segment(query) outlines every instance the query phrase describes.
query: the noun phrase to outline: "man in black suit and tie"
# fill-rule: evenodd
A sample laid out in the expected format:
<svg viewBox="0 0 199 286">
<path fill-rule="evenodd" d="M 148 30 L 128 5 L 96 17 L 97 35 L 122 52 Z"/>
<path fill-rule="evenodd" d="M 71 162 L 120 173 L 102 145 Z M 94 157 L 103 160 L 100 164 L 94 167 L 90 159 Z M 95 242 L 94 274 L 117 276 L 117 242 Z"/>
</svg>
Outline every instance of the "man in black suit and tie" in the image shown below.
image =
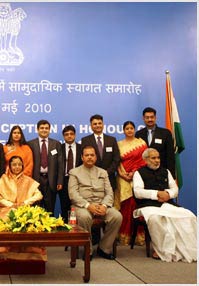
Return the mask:
<svg viewBox="0 0 199 286">
<path fill-rule="evenodd" d="M 153 148 L 154 148 L 158 151 L 160 155 L 161 167 L 163 167 L 169 169 L 171 173 L 174 178 L 176 177 L 175 172 L 175 158 L 174 145 L 172 136 L 171 132 L 167 129 L 158 127 L 156 123 L 156 111 L 154 108 L 148 107 L 143 110 L 143 119 L 146 126 L 146 127 L 136 132 L 135 136 L 138 138 L 142 138 L 147 143 L 148 147 Z"/>
<path fill-rule="evenodd" d="M 119 164 L 120 160 L 120 155 L 117 143 L 115 137 L 110 136 L 103 133 L 104 124 L 103 123 L 103 117 L 100 115 L 96 114 L 96 115 L 91 116 L 90 121 L 91 128 L 93 132 L 93 134 L 82 138 L 81 142 L 82 144 L 82 148 L 85 146 L 92 146 L 95 148 L 97 156 L 97 160 L 95 164 L 95 165 L 104 169 L 108 172 L 109 178 L 113 191 L 115 190 L 116 186 L 116 180 L 115 173 Z"/>
<path fill-rule="evenodd" d="M 68 174 L 71 169 L 79 166 L 82 164 L 81 155 L 81 145 L 75 142 L 76 132 L 75 127 L 71 125 L 67 125 L 62 131 L 65 143 L 62 144 L 62 150 L 64 161 L 64 178 L 63 189 L 59 191 L 59 195 L 61 208 L 62 216 L 63 217 L 65 222 L 67 223 L 68 221 L 68 210 L 69 212 L 71 206 L 71 202 L 68 193 L 68 188 L 69 174 Z"/>
<path fill-rule="evenodd" d="M 33 178 L 41 184 L 39 188 L 43 196 L 42 202 L 42 207 L 44 207 L 48 212 L 52 212 L 53 216 L 55 207 L 57 190 L 58 192 L 62 189 L 63 183 L 63 159 L 61 145 L 59 141 L 52 139 L 48 137 L 50 133 L 50 123 L 46 120 L 40 120 L 37 124 L 38 137 L 28 142 L 28 143 L 32 150 L 33 154 L 34 163 L 33 170 Z"/>
</svg>

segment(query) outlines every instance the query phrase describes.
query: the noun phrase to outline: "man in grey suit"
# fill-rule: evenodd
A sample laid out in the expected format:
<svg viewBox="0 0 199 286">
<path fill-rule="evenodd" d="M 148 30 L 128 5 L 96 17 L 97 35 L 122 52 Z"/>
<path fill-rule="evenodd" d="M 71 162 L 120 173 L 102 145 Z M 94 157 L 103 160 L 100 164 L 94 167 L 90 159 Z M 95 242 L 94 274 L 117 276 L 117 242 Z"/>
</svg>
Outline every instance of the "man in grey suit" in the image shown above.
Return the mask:
<svg viewBox="0 0 199 286">
<path fill-rule="evenodd" d="M 62 134 L 65 142 L 62 145 L 62 149 L 64 161 L 64 178 L 63 189 L 58 192 L 60 200 L 60 201 L 62 216 L 67 224 L 68 220 L 68 211 L 70 210 L 71 204 L 70 199 L 68 194 L 68 190 L 69 172 L 71 168 L 73 168 L 77 167 L 82 164 L 81 155 L 81 145 L 76 142 L 75 141 L 76 134 L 76 130 L 74 126 L 70 125 L 63 127 Z M 70 169 L 69 165 L 69 154 L 71 148 L 72 156 L 72 165 Z"/>
<path fill-rule="evenodd" d="M 82 138 L 81 142 L 82 146 L 83 147 L 87 145 L 93 146 L 95 148 L 97 157 L 96 166 L 100 167 L 106 170 L 108 173 L 109 179 L 114 192 L 115 188 L 116 190 L 116 178 L 115 174 L 120 161 L 120 155 L 116 139 L 114 137 L 104 134 L 103 133 L 104 124 L 103 121 L 103 117 L 100 115 L 96 114 L 90 117 L 90 125 L 93 132 L 93 134 Z M 102 149 L 100 155 L 100 152 L 98 142 L 100 139 Z"/>
<path fill-rule="evenodd" d="M 143 120 L 146 126 L 146 127 L 136 132 L 135 137 L 140 138 L 141 138 L 147 143 L 148 147 L 153 148 L 155 148 L 159 153 L 160 154 L 161 166 L 167 169 L 169 169 L 174 179 L 176 177 L 175 172 L 175 161 L 174 144 L 171 132 L 168 129 L 164 128 L 158 127 L 156 123 L 156 111 L 155 109 L 150 107 L 146 107 L 143 111 Z"/>
<path fill-rule="evenodd" d="M 63 159 L 61 145 L 59 141 L 52 139 L 48 137 L 50 133 L 50 123 L 46 120 L 40 120 L 37 124 L 38 137 L 28 142 L 29 145 L 33 153 L 34 164 L 33 169 L 33 178 L 41 184 L 39 188 L 42 193 L 43 197 L 42 201 L 42 205 L 47 211 L 52 212 L 53 216 L 55 207 L 57 190 L 58 192 L 62 189 L 63 181 Z M 45 165 L 43 165 L 42 150 L 42 144 L 46 149 L 47 154 L 45 160 Z"/>
<path fill-rule="evenodd" d="M 102 238 L 99 243 L 97 251 L 98 255 L 106 259 L 111 259 L 109 260 L 116 259 L 111 252 L 113 243 L 118 233 L 122 220 L 122 216 L 120 212 L 116 210 L 113 206 L 113 191 L 111 187 L 107 172 L 103 169 L 95 166 L 97 159 L 96 153 L 94 147 L 90 146 L 84 146 L 82 152 L 82 157 L 83 165 L 73 169 L 69 173 L 69 196 L 71 200 L 72 204 L 76 210 L 77 220 L 79 225 L 88 231 L 91 232 L 92 221 L 94 216 L 99 216 L 105 220 L 106 224 L 104 234 Z M 92 256 L 92 243 L 90 243 L 91 251 Z"/>
</svg>

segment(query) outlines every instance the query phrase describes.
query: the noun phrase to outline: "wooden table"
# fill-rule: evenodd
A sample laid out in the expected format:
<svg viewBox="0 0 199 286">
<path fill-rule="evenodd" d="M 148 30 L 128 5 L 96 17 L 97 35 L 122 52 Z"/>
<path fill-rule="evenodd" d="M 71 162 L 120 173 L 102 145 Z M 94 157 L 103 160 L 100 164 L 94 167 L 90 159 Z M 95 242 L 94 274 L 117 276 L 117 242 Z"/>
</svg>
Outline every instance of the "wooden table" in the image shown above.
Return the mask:
<svg viewBox="0 0 199 286">
<path fill-rule="evenodd" d="M 36 232 L 29 233 L 25 233 L 19 232 L 15 233 L 7 232 L 0 232 L 0 246 L 71 246 L 71 257 L 70 266 L 75 268 L 76 264 L 77 250 L 78 246 L 83 246 L 85 255 L 84 266 L 84 274 L 83 278 L 84 282 L 89 282 L 90 278 L 90 234 L 79 226 L 75 226 L 72 230 L 68 231 L 48 232 L 44 232 L 34 233 Z"/>
</svg>

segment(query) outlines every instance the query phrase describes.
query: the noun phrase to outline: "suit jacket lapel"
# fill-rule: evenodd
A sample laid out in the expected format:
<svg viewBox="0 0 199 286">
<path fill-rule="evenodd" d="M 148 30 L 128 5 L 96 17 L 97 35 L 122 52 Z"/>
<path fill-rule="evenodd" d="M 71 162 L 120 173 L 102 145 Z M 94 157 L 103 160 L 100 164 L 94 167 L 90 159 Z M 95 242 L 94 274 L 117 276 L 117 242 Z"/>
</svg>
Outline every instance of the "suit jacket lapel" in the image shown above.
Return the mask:
<svg viewBox="0 0 199 286">
<path fill-rule="evenodd" d="M 62 148 L 63 155 L 64 161 L 64 168 L 66 165 L 66 147 L 65 143 L 63 143 Z"/>
<path fill-rule="evenodd" d="M 148 146 L 148 132 L 147 128 L 145 128 L 144 133 L 144 139 L 147 143 Z"/>
<path fill-rule="evenodd" d="M 103 151 L 103 156 L 106 150 L 106 147 L 111 146 L 109 144 L 109 140 L 108 136 L 105 135 L 107 134 L 103 134 L 104 138 L 104 142 Z"/>
<path fill-rule="evenodd" d="M 94 134 L 93 133 L 90 139 L 91 139 L 91 144 L 94 145 L 98 150 L 98 148 L 95 138 Z"/>
<path fill-rule="evenodd" d="M 81 161 L 81 145 L 77 143 L 76 144 L 76 166 L 79 166 Z"/>
<path fill-rule="evenodd" d="M 53 148 L 51 139 L 49 137 L 48 140 L 48 156 L 49 154 Z"/>
</svg>

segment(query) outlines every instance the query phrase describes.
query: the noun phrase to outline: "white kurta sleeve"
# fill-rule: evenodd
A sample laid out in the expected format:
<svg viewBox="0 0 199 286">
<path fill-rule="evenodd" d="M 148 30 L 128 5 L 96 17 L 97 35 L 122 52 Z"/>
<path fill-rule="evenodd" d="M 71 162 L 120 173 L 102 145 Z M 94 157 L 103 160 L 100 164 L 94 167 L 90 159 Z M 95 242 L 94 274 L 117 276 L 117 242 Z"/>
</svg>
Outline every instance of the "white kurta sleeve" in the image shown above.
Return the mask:
<svg viewBox="0 0 199 286">
<path fill-rule="evenodd" d="M 144 189 L 144 183 L 138 171 L 137 170 L 134 174 L 133 179 L 133 186 L 135 197 L 139 199 L 144 199 L 158 200 L 157 194 L 158 192 L 158 190 L 148 189 Z"/>
<path fill-rule="evenodd" d="M 176 198 L 178 195 L 178 187 L 169 170 L 167 170 L 168 172 L 168 180 L 169 188 L 164 190 L 168 192 L 171 199 Z"/>
</svg>

